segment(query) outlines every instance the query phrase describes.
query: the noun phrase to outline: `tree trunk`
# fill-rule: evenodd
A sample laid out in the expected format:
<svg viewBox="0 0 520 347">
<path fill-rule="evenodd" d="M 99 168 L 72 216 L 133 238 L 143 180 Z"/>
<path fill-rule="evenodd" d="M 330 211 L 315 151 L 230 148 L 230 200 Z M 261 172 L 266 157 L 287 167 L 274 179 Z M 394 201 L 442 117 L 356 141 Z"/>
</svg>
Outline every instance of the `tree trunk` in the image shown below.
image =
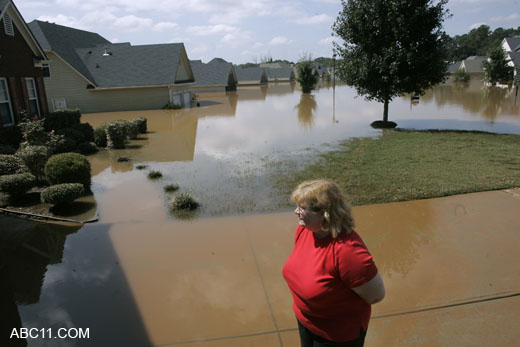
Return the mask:
<svg viewBox="0 0 520 347">
<path fill-rule="evenodd" d="M 383 122 L 388 122 L 388 106 L 389 102 L 387 98 L 384 102 L 384 109 L 383 118 Z"/>
</svg>

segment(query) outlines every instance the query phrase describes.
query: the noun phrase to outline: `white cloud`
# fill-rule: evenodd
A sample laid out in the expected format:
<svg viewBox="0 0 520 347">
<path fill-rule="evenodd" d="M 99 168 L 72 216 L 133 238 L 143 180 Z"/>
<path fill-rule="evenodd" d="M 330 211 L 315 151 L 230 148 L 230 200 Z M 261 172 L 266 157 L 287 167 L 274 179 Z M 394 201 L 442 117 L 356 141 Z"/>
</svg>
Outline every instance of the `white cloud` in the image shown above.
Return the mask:
<svg viewBox="0 0 520 347">
<path fill-rule="evenodd" d="M 216 24 L 218 25 L 208 26 L 192 26 L 187 28 L 186 31 L 187 32 L 194 35 L 204 36 L 209 35 L 224 34 L 236 31 L 239 31 L 239 29 L 233 26 L 231 26 L 224 24 Z"/>
<path fill-rule="evenodd" d="M 153 30 L 159 32 L 171 30 L 179 26 L 177 25 L 179 24 L 172 22 L 159 22 L 153 26 Z"/>
<path fill-rule="evenodd" d="M 149 18 L 144 18 L 133 15 L 130 15 L 118 18 L 117 18 L 113 24 L 114 27 L 125 29 L 129 31 L 138 31 L 143 29 L 151 27 L 153 23 L 153 20 Z"/>
<path fill-rule="evenodd" d="M 321 15 L 307 16 L 298 16 L 298 18 L 290 21 L 293 23 L 305 25 L 311 25 L 325 23 L 331 23 L 333 22 L 333 18 L 326 14 L 319 14 Z"/>
<path fill-rule="evenodd" d="M 232 48 L 236 48 L 247 43 L 251 41 L 251 37 L 249 32 L 243 31 L 234 31 L 226 34 L 222 37 L 221 42 L 226 44 L 232 47 Z"/>
<path fill-rule="evenodd" d="M 45 21 L 65 26 L 72 27 L 79 29 L 88 29 L 88 27 L 84 25 L 81 24 L 79 20 L 74 17 L 70 16 L 66 16 L 62 14 L 59 14 L 55 16 L 39 16 L 37 19 L 41 21 Z"/>
<path fill-rule="evenodd" d="M 512 13 L 511 15 L 507 16 L 501 16 L 493 17 L 489 20 L 492 22 L 509 23 L 515 22 L 517 25 L 520 20 L 520 14 L 518 13 Z"/>
<path fill-rule="evenodd" d="M 265 46 L 263 43 L 257 42 L 252 46 L 252 48 L 257 49 L 262 47 Z"/>
<path fill-rule="evenodd" d="M 287 38 L 283 36 L 276 36 L 268 43 L 271 45 L 280 45 L 290 43 L 290 40 Z"/>
<path fill-rule="evenodd" d="M 334 40 L 335 39 L 331 36 L 329 36 L 329 37 L 321 39 L 322 40 L 319 40 L 318 44 L 323 45 L 332 45 L 332 43 Z"/>
</svg>

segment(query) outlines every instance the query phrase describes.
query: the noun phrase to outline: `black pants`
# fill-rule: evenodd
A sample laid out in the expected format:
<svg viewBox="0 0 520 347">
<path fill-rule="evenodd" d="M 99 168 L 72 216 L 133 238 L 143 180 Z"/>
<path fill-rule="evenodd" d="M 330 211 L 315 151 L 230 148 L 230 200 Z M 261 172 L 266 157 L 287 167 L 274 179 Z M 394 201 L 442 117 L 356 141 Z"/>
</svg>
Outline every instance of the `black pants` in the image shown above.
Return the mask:
<svg viewBox="0 0 520 347">
<path fill-rule="evenodd" d="M 298 325 L 300 337 L 301 345 L 303 347 L 363 347 L 366 334 L 366 331 L 361 328 L 360 337 L 354 340 L 343 342 L 336 342 L 328 340 L 316 335 L 310 331 L 298 321 Z"/>
</svg>

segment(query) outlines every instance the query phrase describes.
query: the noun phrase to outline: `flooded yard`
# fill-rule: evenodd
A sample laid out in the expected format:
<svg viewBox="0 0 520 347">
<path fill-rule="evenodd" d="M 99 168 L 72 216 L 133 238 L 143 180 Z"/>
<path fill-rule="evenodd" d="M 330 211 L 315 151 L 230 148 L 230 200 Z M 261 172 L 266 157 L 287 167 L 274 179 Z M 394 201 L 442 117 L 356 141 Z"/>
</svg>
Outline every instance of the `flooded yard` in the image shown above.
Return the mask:
<svg viewBox="0 0 520 347">
<path fill-rule="evenodd" d="M 240 88 L 237 92 L 219 93 L 199 93 L 198 100 L 201 106 L 190 109 L 117 112 L 82 115 L 82 120 L 96 126 L 111 120 L 132 119 L 141 116 L 147 117 L 149 133 L 134 141 L 125 150 L 103 150 L 89 157 L 92 167 L 93 189 L 101 221 L 119 221 L 140 218 L 160 220 L 175 218 L 168 212 L 168 203 L 173 195 L 162 192 L 166 184 L 178 184 L 181 192 L 190 192 L 201 204 L 197 217 L 274 211 L 287 208 L 287 196 L 281 196 L 272 187 L 274 180 L 288 168 L 300 167 L 315 158 L 316 154 L 334 148 L 339 141 L 354 137 L 377 136 L 381 133 L 368 125 L 381 117 L 383 105 L 356 97 L 353 89 L 343 85 L 336 85 L 334 105 L 332 84 L 326 82 L 310 95 L 303 95 L 294 84 L 271 84 L 267 86 Z M 520 133 L 520 101 L 516 101 L 513 89 L 485 89 L 480 81 L 475 80 L 465 86 L 447 84 L 437 87 L 413 103 L 406 97 L 395 99 L 390 105 L 390 119 L 397 122 L 400 128 L 481 130 L 502 133 Z M 160 170 L 164 177 L 153 181 L 146 177 L 149 170 Z M 119 156 L 130 157 L 129 162 L 116 162 Z M 145 170 L 137 170 L 136 165 L 147 165 Z"/>
<path fill-rule="evenodd" d="M 75 217 L 86 220 L 98 211 L 100 222 L 83 225 L 66 225 L 34 222 L 0 216 L 0 226 L 10 231 L 2 234 L 0 260 L 3 319 L 13 326 L 38 329 L 89 329 L 89 338 L 28 338 L 28 346 L 294 346 L 298 344 L 297 329 L 291 309 L 291 296 L 281 276 L 281 268 L 292 247 L 296 221 L 285 198 L 272 189 L 272 182 L 288 168 L 303 166 L 321 152 L 333 149 L 340 141 L 353 137 L 381 135 L 368 125 L 382 116 L 382 105 L 355 98 L 354 89 L 337 84 L 334 103 L 332 86 L 325 84 L 311 95 L 304 95 L 292 84 L 272 84 L 262 87 L 239 88 L 235 93 L 199 94 L 200 107 L 190 109 L 119 112 L 83 115 L 82 119 L 95 127 L 110 120 L 147 117 L 149 132 L 123 150 L 104 150 L 88 157 L 92 167 L 94 197 L 83 203 L 97 206 Z M 367 345 L 409 345 L 420 340 L 432 345 L 446 345 L 446 337 L 454 345 L 492 344 L 510 345 L 518 321 L 514 314 L 518 302 L 520 273 L 511 258 L 520 246 L 517 235 L 520 190 L 487 192 L 445 198 L 355 207 L 353 211 L 359 232 L 373 253 L 389 292 L 386 302 L 376 306 Z M 412 104 L 409 97 L 398 98 L 390 104 L 390 118 L 403 128 L 428 129 L 446 128 L 520 134 L 520 103 L 512 89 L 483 89 L 480 81 L 473 81 L 467 87 L 445 84 L 422 96 L 419 102 Z M 164 185 L 178 183 L 181 192 L 191 192 L 201 204 L 201 210 L 191 220 L 179 220 L 169 213 L 167 205 L 173 195 L 163 191 Z M 452 314 L 437 308 L 478 302 Z M 417 319 L 410 313 L 419 310 L 435 312 L 426 318 Z M 148 170 L 161 170 L 163 178 L 150 181 Z M 129 162 L 117 162 L 119 156 L 129 156 Z M 509 295 L 507 301 L 494 300 L 501 295 Z M 498 311 L 503 320 L 495 319 Z M 136 165 L 147 165 L 140 171 Z"/>
</svg>

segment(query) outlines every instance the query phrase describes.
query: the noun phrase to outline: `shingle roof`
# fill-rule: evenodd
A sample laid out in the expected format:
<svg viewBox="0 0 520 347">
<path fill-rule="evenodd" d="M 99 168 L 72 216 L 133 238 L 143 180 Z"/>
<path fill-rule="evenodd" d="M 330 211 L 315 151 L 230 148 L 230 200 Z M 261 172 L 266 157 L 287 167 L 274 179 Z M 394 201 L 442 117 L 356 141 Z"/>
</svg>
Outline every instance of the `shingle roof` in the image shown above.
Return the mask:
<svg viewBox="0 0 520 347">
<path fill-rule="evenodd" d="M 176 80 L 177 69 L 185 46 L 181 43 L 131 46 L 129 43 L 123 44 L 105 44 L 87 48 L 78 48 L 75 50 L 78 56 L 90 72 L 94 79 L 98 87 L 107 88 L 137 86 L 162 85 L 174 84 Z M 109 53 L 104 56 L 105 51 Z"/>
<path fill-rule="evenodd" d="M 9 2 L 9 0 L 0 0 L 0 15 L 2 14 L 4 9 Z"/>
<path fill-rule="evenodd" d="M 453 63 L 448 66 L 448 68 L 447 72 L 450 73 L 454 73 L 460 68 L 462 61 L 458 61 L 454 63 Z"/>
<path fill-rule="evenodd" d="M 479 57 L 473 56 L 463 60 L 463 62 L 464 66 L 467 73 L 479 73 L 483 72 L 483 68 L 482 65 L 483 61 L 487 59 L 487 57 Z"/>
<path fill-rule="evenodd" d="M 210 61 L 208 62 L 211 63 L 218 62 L 221 63 L 228 63 L 227 61 L 221 58 L 214 58 Z"/>
<path fill-rule="evenodd" d="M 231 63 L 224 62 L 214 59 L 207 64 L 204 64 L 200 61 L 190 61 L 195 80 L 194 87 L 209 86 L 227 86 L 228 84 L 229 75 L 232 71 L 233 67 Z"/>
<path fill-rule="evenodd" d="M 518 52 L 508 52 L 508 54 L 511 60 L 512 60 L 515 67 L 516 69 L 520 68 L 520 51 Z"/>
<path fill-rule="evenodd" d="M 258 81 L 258 83 L 262 83 L 267 81 L 263 80 L 263 76 L 264 74 L 266 78 L 265 69 L 263 68 L 252 67 L 248 68 L 237 68 L 235 69 L 237 77 L 238 82 L 253 81 Z"/>
<path fill-rule="evenodd" d="M 511 37 L 505 38 L 505 39 L 512 51 L 516 51 L 520 50 L 520 36 L 513 36 L 515 37 Z"/>
<path fill-rule="evenodd" d="M 294 73 L 292 68 L 266 68 L 266 72 L 269 79 L 285 79 L 290 80 L 294 79 Z"/>
<path fill-rule="evenodd" d="M 110 44 L 110 42 L 96 33 L 76 29 L 41 21 L 35 20 L 27 24 L 42 48 L 47 51 L 53 51 L 68 62 L 73 67 L 84 76 L 92 82 L 96 83 L 93 77 L 75 51 L 76 48 L 91 47 L 101 44 Z"/>
</svg>

